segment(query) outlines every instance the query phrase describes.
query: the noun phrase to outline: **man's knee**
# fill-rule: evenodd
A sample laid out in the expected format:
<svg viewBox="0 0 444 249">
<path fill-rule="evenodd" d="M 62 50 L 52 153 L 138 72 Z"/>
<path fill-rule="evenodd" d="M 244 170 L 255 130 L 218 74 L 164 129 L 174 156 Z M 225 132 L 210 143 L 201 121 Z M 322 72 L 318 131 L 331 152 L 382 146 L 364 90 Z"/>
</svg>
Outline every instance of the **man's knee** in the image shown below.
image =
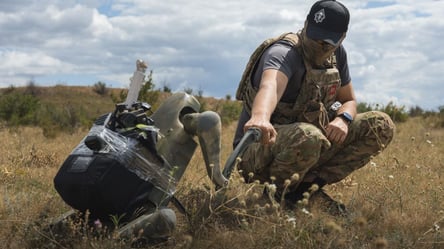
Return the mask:
<svg viewBox="0 0 444 249">
<path fill-rule="evenodd" d="M 284 127 L 277 127 L 278 135 L 276 143 L 275 150 L 278 153 L 287 149 L 291 150 L 295 148 L 302 149 L 305 151 L 310 150 L 318 150 L 324 148 L 329 148 L 331 145 L 327 138 L 325 136 L 320 129 L 313 125 L 308 123 L 293 123 L 295 124 L 287 125 Z"/>
<path fill-rule="evenodd" d="M 362 114 L 358 114 L 360 134 L 363 136 L 372 140 L 378 145 L 381 150 L 387 147 L 387 146 L 392 140 L 394 136 L 395 130 L 395 125 L 391 118 L 386 113 L 378 111 L 370 111 Z"/>
<path fill-rule="evenodd" d="M 285 129 L 278 129 L 278 138 L 275 146 L 272 147 L 274 157 L 273 164 L 273 170 L 277 170 L 281 169 L 285 171 L 300 174 L 307 171 L 311 167 L 316 164 L 319 159 L 321 152 L 324 148 L 329 148 L 331 145 L 323 133 L 313 125 L 304 123 L 297 123 L 293 125 L 285 127 Z"/>
</svg>

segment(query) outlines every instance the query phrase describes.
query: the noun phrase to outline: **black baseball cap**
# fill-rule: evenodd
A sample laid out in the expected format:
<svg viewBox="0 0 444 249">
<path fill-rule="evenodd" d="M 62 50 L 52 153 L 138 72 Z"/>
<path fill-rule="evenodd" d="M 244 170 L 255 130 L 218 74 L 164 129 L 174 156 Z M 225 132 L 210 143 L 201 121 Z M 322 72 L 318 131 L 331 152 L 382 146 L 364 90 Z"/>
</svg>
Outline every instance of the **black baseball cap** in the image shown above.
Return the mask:
<svg viewBox="0 0 444 249">
<path fill-rule="evenodd" d="M 344 33 L 347 32 L 350 16 L 348 9 L 341 3 L 337 1 L 333 0 L 322 0 L 316 2 L 312 7 L 307 17 L 307 22 L 306 33 L 309 38 L 316 40 L 323 40 L 331 44 L 336 46 L 340 41 Z"/>
</svg>

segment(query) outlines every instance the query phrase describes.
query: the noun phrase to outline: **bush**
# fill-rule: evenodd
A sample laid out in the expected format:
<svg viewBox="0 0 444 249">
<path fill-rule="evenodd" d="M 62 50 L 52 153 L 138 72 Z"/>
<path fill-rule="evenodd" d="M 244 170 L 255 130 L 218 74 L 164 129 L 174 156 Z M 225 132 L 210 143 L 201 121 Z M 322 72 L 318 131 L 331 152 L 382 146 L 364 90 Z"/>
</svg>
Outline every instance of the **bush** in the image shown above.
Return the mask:
<svg viewBox="0 0 444 249">
<path fill-rule="evenodd" d="M 396 106 L 393 102 L 389 102 L 385 107 L 378 104 L 377 104 L 373 106 L 367 103 L 358 103 L 357 109 L 358 113 L 362 113 L 370 111 L 379 111 L 383 112 L 387 114 L 391 117 L 394 122 L 404 122 L 408 120 L 409 115 L 406 111 L 404 106 L 400 106 L 400 107 Z"/>
<path fill-rule="evenodd" d="M 374 110 L 370 104 L 364 103 L 358 103 L 357 107 L 357 111 L 358 113 L 362 113 Z"/>
<path fill-rule="evenodd" d="M 156 109 L 158 105 L 158 100 L 160 95 L 159 91 L 154 90 L 155 86 L 153 82 L 152 75 L 152 71 L 151 71 L 143 85 L 139 93 L 139 100 L 143 102 L 145 102 L 149 104 L 154 108 L 152 109 Z"/>
<path fill-rule="evenodd" d="M 27 84 L 25 89 L 25 93 L 28 94 L 33 95 L 31 96 L 36 96 L 40 94 L 41 92 L 40 88 L 37 85 L 34 80 L 30 80 Z"/>
<path fill-rule="evenodd" d="M 111 97 L 112 101 L 116 104 L 119 103 L 123 103 L 125 100 L 128 93 L 128 90 L 126 89 L 122 89 L 120 90 L 118 95 L 116 95 L 113 93 L 111 93 Z"/>
<path fill-rule="evenodd" d="M 242 110 L 242 106 L 241 102 L 233 101 L 224 101 L 222 104 L 220 112 L 221 120 L 224 125 L 228 124 L 238 119 L 240 114 Z"/>
<path fill-rule="evenodd" d="M 149 104 L 154 107 L 159 103 L 157 103 L 160 95 L 160 91 L 154 90 L 155 84 L 153 83 L 152 74 L 152 70 L 143 84 L 139 92 L 138 100 L 142 102 L 145 102 Z M 111 94 L 111 97 L 114 103 L 121 103 L 125 102 L 126 99 L 128 94 L 129 89 L 122 89 L 119 93 L 118 97 L 117 95 Z"/>
<path fill-rule="evenodd" d="M 393 102 L 389 102 L 387 106 L 385 108 L 381 108 L 381 112 L 382 111 L 386 113 L 391 117 L 394 122 L 403 122 L 407 121 L 408 117 L 408 115 L 406 111 L 404 106 L 399 107 L 395 106 Z"/>
<path fill-rule="evenodd" d="M 420 107 L 418 106 L 414 106 L 416 107 L 411 107 L 409 111 L 409 116 L 412 117 L 422 116 L 424 114 L 424 110 Z"/>
<path fill-rule="evenodd" d="M 35 113 L 38 109 L 40 105 L 39 99 L 31 94 L 23 93 L 16 91 L 12 91 L 7 94 L 4 94 L 0 99 L 0 119 L 5 120 L 9 126 L 24 125 L 28 125 L 35 124 L 36 120 Z"/>
<path fill-rule="evenodd" d="M 172 92 L 172 90 L 169 86 L 165 84 L 163 87 L 163 92 L 170 93 Z"/>
<path fill-rule="evenodd" d="M 86 126 L 90 126 L 92 122 L 85 122 L 86 117 L 82 117 L 81 112 L 82 107 L 75 109 L 77 108 L 70 103 L 68 103 L 63 106 L 55 106 L 50 104 L 42 105 L 37 114 L 38 120 L 38 124 L 43 130 L 44 135 L 47 137 L 54 137 L 58 133 L 62 131 L 69 133 L 73 133 L 76 129 L 82 125 Z"/>
<path fill-rule="evenodd" d="M 93 91 L 100 95 L 105 95 L 108 91 L 108 87 L 107 89 L 106 83 L 99 81 L 98 82 L 94 84 L 93 89 Z"/>
</svg>

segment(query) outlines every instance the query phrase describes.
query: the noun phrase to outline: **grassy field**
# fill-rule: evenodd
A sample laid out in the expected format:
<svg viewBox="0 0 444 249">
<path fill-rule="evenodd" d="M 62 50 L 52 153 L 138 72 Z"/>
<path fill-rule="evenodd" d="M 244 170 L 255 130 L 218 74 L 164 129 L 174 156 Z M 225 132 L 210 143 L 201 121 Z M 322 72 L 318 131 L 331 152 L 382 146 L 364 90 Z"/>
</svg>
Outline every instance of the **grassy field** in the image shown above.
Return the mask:
<svg viewBox="0 0 444 249">
<path fill-rule="evenodd" d="M 215 206 L 217 194 L 208 179 L 200 149 L 196 152 L 184 176 L 177 186 L 177 196 L 191 215 L 187 218 L 177 211 L 178 223 L 175 233 L 169 241 L 148 248 L 240 248 L 244 249 L 273 248 L 299 248 L 310 249 L 345 248 L 354 249 L 358 248 L 437 249 L 444 248 L 444 142 L 444 129 L 433 129 L 435 120 L 415 118 L 398 125 L 394 141 L 382 154 L 376 157 L 365 167 L 355 172 L 340 183 L 327 187 L 327 191 L 345 204 L 351 213 L 345 217 L 332 216 L 315 206 L 301 206 L 291 212 L 282 210 L 271 203 L 264 204 L 257 199 L 263 188 L 260 184 L 244 184 L 237 174 L 233 175 L 226 195 L 230 201 Z M 53 178 L 64 159 L 86 134 L 88 130 L 78 130 L 72 134 L 62 134 L 50 139 L 44 137 L 41 128 L 25 127 L 11 129 L 0 126 L 0 248 L 130 248 L 129 244 L 113 240 L 110 235 L 93 236 L 88 232 L 80 234 L 75 233 L 61 241 L 44 230 L 50 219 L 70 210 L 53 188 Z M 231 151 L 231 142 L 235 127 L 234 123 L 223 127 L 223 146 L 222 157 L 223 163 Z"/>
</svg>

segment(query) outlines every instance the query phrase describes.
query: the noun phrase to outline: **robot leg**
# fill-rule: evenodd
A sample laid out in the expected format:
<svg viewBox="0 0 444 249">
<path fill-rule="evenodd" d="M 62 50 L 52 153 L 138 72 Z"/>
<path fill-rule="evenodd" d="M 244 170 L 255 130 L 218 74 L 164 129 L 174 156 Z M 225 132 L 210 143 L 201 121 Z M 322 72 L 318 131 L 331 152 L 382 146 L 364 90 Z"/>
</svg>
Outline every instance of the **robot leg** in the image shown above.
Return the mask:
<svg viewBox="0 0 444 249">
<path fill-rule="evenodd" d="M 130 222 L 126 225 L 118 229 L 117 232 L 118 237 L 123 239 L 140 238 L 142 237 L 149 240 L 152 239 L 166 239 L 171 236 L 174 230 L 176 223 L 176 216 L 173 210 L 168 208 L 161 208 L 154 211 L 153 213 L 145 214 Z"/>
</svg>

